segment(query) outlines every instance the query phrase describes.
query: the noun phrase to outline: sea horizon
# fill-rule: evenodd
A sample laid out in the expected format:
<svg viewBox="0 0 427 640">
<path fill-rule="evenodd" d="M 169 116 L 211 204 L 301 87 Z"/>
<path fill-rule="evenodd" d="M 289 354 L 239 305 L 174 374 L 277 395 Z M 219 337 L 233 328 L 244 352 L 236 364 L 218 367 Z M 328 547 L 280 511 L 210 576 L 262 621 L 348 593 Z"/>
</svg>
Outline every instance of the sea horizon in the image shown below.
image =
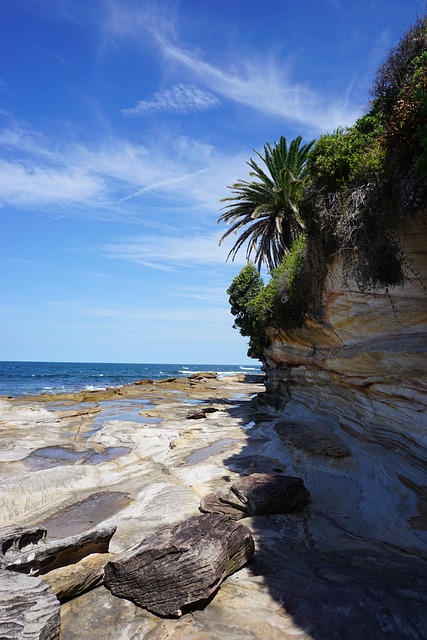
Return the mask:
<svg viewBox="0 0 427 640">
<path fill-rule="evenodd" d="M 131 384 L 137 380 L 144 379 L 150 379 L 159 380 L 171 377 L 184 377 L 200 371 L 215 371 L 219 377 L 247 373 L 261 373 L 261 363 L 247 364 L 198 363 L 136 363 L 60 361 L 3 360 L 0 364 L 0 396 L 13 397 L 41 394 L 67 393 L 85 390 L 99 390 Z"/>
</svg>

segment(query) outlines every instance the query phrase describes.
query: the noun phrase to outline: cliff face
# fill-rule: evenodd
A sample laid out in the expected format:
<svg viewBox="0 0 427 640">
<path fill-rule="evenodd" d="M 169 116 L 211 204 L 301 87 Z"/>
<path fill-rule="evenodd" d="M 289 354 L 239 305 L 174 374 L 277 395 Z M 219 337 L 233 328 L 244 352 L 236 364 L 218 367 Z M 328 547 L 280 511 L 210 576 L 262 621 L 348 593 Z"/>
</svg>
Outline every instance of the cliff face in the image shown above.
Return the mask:
<svg viewBox="0 0 427 640">
<path fill-rule="evenodd" d="M 364 535 L 410 550 L 426 553 L 427 509 L 427 352 L 427 219 L 423 216 L 406 222 L 402 232 L 402 245 L 411 269 L 410 278 L 403 288 L 371 294 L 361 293 L 353 283 L 344 284 L 339 262 L 330 266 L 324 290 L 322 320 L 309 322 L 293 332 L 271 335 L 271 345 L 265 351 L 267 366 L 267 394 L 272 418 L 281 437 L 291 452 L 292 464 L 306 476 L 308 485 L 316 484 L 336 493 L 338 523 L 355 534 Z"/>
</svg>

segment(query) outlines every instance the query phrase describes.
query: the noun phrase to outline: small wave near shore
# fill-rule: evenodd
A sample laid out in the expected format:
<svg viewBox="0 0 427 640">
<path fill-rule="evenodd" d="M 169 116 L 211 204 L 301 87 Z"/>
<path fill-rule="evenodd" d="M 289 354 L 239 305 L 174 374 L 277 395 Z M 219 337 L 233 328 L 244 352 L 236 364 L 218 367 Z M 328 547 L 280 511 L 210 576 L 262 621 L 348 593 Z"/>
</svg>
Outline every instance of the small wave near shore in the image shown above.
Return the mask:
<svg viewBox="0 0 427 640">
<path fill-rule="evenodd" d="M 0 365 L 0 396 L 14 397 L 31 395 L 46 394 L 73 393 L 83 391 L 101 391 L 111 388 L 117 388 L 130 384 L 137 380 L 144 379 L 162 380 L 174 377 L 187 377 L 191 374 L 205 372 L 215 372 L 219 378 L 241 374 L 255 373 L 261 373 L 260 367 L 243 365 L 201 364 L 111 363 L 33 362 L 3 361 Z"/>
</svg>

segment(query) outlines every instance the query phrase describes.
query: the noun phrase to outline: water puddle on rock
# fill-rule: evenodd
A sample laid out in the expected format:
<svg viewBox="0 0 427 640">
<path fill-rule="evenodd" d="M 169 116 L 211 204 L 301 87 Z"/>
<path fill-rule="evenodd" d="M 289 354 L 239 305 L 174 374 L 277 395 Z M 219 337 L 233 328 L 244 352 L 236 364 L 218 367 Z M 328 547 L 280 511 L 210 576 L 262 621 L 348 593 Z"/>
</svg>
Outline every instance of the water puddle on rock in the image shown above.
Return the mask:
<svg viewBox="0 0 427 640">
<path fill-rule="evenodd" d="M 101 412 L 93 419 L 92 424 L 96 427 L 89 433 L 91 434 L 102 428 L 104 421 L 125 421 L 141 423 L 150 423 L 161 422 L 160 418 L 149 418 L 144 412 L 154 408 L 154 406 L 149 400 L 131 400 L 127 399 L 122 401 L 115 400 L 114 403 L 104 402 L 100 402 L 99 405 Z"/>
<path fill-rule="evenodd" d="M 48 536 L 52 538 L 61 538 L 81 533 L 87 530 L 93 529 L 97 525 L 129 505 L 132 501 L 126 493 L 120 492 L 107 492 L 94 493 L 89 497 L 62 510 L 53 516 L 38 523 L 37 524 L 46 528 Z"/>
<path fill-rule="evenodd" d="M 79 414 L 89 413 L 98 411 L 98 404 L 95 402 L 91 403 L 85 402 L 74 402 L 55 401 L 53 402 L 46 403 L 46 408 L 50 411 L 67 412 Z"/>
<path fill-rule="evenodd" d="M 104 451 L 100 452 L 93 451 L 93 453 L 91 452 L 88 457 L 85 461 L 89 464 L 98 464 L 109 461 L 122 456 L 126 455 L 131 452 L 131 449 L 126 447 L 106 447 Z"/>
<path fill-rule="evenodd" d="M 233 444 L 234 444 L 234 440 L 228 438 L 216 442 L 206 447 L 200 449 L 191 454 L 187 459 L 186 464 L 191 465 L 197 464 L 203 462 L 213 455 L 221 453 Z"/>
<path fill-rule="evenodd" d="M 77 462 L 94 465 L 109 461 L 118 457 L 128 454 L 131 450 L 126 447 L 107 447 L 101 452 L 90 449 L 83 451 L 77 451 L 70 448 L 58 446 L 39 448 L 32 452 L 26 457 L 25 462 L 34 469 L 40 470 L 60 466 L 73 464 Z"/>
</svg>

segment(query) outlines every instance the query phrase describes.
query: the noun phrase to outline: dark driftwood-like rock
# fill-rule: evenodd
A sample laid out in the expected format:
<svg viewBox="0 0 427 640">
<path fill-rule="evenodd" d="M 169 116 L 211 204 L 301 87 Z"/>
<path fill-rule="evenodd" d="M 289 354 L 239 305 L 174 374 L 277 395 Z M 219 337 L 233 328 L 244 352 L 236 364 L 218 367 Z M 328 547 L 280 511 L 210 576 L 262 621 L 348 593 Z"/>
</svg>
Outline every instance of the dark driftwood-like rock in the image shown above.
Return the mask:
<svg viewBox="0 0 427 640">
<path fill-rule="evenodd" d="M 206 418 L 207 413 L 213 413 L 218 411 L 219 410 L 213 407 L 206 407 L 204 408 L 197 408 L 188 412 L 187 417 L 187 419 L 195 419 Z"/>
<path fill-rule="evenodd" d="M 16 527 L 4 528 L 0 533 L 0 567 L 22 573 L 28 573 L 41 575 L 59 567 L 68 565 L 77 562 L 89 554 L 107 552 L 111 538 L 116 529 L 115 525 L 108 527 L 102 527 L 80 534 L 61 539 L 49 541 L 46 535 L 46 530 L 42 528 L 27 529 Z"/>
<path fill-rule="evenodd" d="M 202 499 L 200 509 L 204 512 L 225 514 L 235 519 L 239 519 L 247 516 L 286 513 L 301 510 L 308 501 L 309 493 L 301 478 L 272 474 L 264 474 L 254 473 L 238 481 L 221 491 L 209 494 Z"/>
<path fill-rule="evenodd" d="M 242 567 L 254 553 L 254 544 L 250 531 L 242 525 L 222 515 L 214 514 L 208 514 L 193 517 L 175 526 L 164 528 L 127 551 L 123 555 L 106 565 L 104 575 L 104 583 L 114 595 L 126 598 L 138 605 L 160 615 L 180 615 L 183 606 L 209 598 L 216 590 L 226 577 Z"/>
<path fill-rule="evenodd" d="M 187 415 L 187 419 L 199 419 L 206 418 L 206 412 L 205 410 L 201 408 L 196 408 L 198 409 L 191 410 Z"/>
<path fill-rule="evenodd" d="M 0 640 L 56 640 L 60 638 L 60 608 L 59 601 L 51 592 L 48 586 L 43 580 L 0 569 Z"/>
</svg>

